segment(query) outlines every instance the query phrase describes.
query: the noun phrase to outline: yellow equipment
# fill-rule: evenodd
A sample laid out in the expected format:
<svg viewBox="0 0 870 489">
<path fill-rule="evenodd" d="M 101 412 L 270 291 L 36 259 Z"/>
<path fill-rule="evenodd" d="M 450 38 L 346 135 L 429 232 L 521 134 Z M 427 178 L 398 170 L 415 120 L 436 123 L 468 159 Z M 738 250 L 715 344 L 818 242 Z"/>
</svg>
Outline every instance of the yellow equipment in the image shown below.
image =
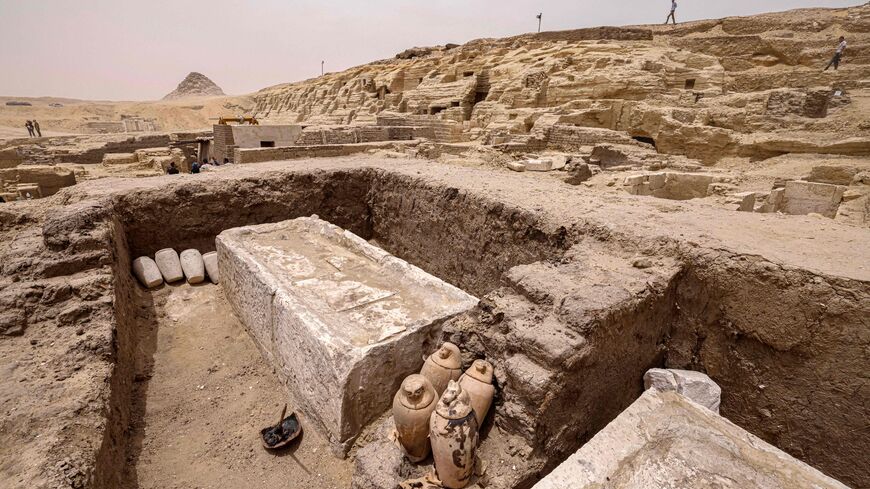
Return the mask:
<svg viewBox="0 0 870 489">
<path fill-rule="evenodd" d="M 257 119 L 253 117 L 220 117 L 218 124 L 221 125 L 226 125 L 230 122 L 234 122 L 240 124 L 244 124 L 246 123 L 252 125 L 260 125 Z"/>
</svg>

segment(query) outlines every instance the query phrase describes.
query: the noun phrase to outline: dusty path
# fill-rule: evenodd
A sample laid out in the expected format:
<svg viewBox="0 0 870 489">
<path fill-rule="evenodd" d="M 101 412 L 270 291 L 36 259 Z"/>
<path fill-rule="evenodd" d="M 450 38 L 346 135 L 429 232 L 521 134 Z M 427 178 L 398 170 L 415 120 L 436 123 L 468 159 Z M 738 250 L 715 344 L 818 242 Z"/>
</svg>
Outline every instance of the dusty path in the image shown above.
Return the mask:
<svg viewBox="0 0 870 489">
<path fill-rule="evenodd" d="M 133 451 L 128 458 L 130 470 L 127 487 L 171 489 L 176 488 L 306 487 L 345 488 L 350 486 L 352 462 L 334 459 L 325 441 L 314 429 L 307 430 L 299 442 L 278 455 L 265 452 L 258 438 L 259 428 L 276 421 L 287 394 L 231 311 L 220 287 L 211 284 L 200 286 L 181 285 L 162 288 L 153 294 L 155 321 L 143 321 L 142 364 L 137 375 L 138 407 L 140 417 L 133 427 Z"/>
</svg>

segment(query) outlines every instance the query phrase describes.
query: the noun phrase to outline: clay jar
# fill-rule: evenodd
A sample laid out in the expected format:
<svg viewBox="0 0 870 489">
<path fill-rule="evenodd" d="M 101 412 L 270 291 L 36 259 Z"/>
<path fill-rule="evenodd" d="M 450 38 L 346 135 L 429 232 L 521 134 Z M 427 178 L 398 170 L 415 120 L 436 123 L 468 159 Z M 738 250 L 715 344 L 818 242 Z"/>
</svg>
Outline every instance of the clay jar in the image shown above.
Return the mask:
<svg viewBox="0 0 870 489">
<path fill-rule="evenodd" d="M 475 360 L 472 365 L 460 378 L 459 383 L 463 390 L 469 394 L 476 417 L 479 426 L 482 424 L 491 406 L 495 391 L 492 381 L 493 377 L 493 366 L 488 362 L 484 360 Z"/>
<path fill-rule="evenodd" d="M 403 448 L 408 459 L 415 463 L 424 460 L 430 452 L 429 431 L 430 416 L 435 409 L 438 399 L 436 392 L 429 380 L 421 375 L 414 374 L 407 377 L 403 382 L 393 401 L 393 414 L 399 441 Z"/>
<path fill-rule="evenodd" d="M 478 425 L 468 393 L 463 391 L 459 383 L 451 380 L 431 417 L 430 424 L 430 438 L 437 476 L 442 482 L 443 487 L 451 489 L 461 489 L 468 485 L 474 470 L 476 448 L 478 444 Z"/>
<path fill-rule="evenodd" d="M 439 396 L 445 391 L 449 381 L 454 380 L 458 380 L 461 374 L 461 361 L 459 348 L 455 345 L 446 341 L 438 350 L 427 358 L 421 370 L 420 374 L 427 378 L 432 384 Z"/>
</svg>

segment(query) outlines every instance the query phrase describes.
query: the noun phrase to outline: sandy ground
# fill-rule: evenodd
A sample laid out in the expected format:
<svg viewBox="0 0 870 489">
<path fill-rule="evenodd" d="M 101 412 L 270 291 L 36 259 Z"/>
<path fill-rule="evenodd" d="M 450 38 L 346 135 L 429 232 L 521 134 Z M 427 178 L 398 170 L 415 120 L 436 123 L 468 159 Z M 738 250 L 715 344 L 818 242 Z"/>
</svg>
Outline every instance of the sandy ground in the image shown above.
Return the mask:
<svg viewBox="0 0 870 489">
<path fill-rule="evenodd" d="M 149 328 L 143 320 L 145 340 L 137 380 L 139 421 L 133 426 L 134 452 L 129 455 L 128 488 L 240 488 L 244 487 L 349 488 L 353 468 L 351 460 L 340 460 L 333 457 L 324 438 L 313 429 L 305 430 L 300 440 L 284 451 L 271 454 L 260 445 L 259 429 L 276 422 L 284 403 L 292 401 L 239 322 L 232 313 L 220 287 L 213 285 L 166 286 L 153 293 L 155 320 Z"/>
</svg>

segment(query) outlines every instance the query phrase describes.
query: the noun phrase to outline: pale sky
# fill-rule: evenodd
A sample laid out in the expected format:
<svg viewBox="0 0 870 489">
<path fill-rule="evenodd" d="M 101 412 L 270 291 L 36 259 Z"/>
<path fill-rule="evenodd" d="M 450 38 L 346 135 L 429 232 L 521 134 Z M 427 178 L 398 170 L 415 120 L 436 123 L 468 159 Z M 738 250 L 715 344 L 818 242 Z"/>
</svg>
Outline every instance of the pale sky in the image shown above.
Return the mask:
<svg viewBox="0 0 870 489">
<path fill-rule="evenodd" d="M 335 71 L 389 57 L 409 47 L 466 42 L 476 38 L 509 36 L 537 30 L 536 13 L 543 12 L 543 30 L 560 30 L 601 25 L 619 25 L 664 22 L 671 0 L 208 0 L 0 0 L 0 96 L 49 96 L 111 100 L 156 100 L 174 89 L 188 72 L 199 71 L 212 79 L 229 94 L 245 94 L 273 85 L 319 76 L 321 59 L 326 61 L 326 71 Z M 860 5 L 864 0 L 678 0 L 677 21 L 685 21 L 808 7 L 842 7 Z"/>
</svg>

